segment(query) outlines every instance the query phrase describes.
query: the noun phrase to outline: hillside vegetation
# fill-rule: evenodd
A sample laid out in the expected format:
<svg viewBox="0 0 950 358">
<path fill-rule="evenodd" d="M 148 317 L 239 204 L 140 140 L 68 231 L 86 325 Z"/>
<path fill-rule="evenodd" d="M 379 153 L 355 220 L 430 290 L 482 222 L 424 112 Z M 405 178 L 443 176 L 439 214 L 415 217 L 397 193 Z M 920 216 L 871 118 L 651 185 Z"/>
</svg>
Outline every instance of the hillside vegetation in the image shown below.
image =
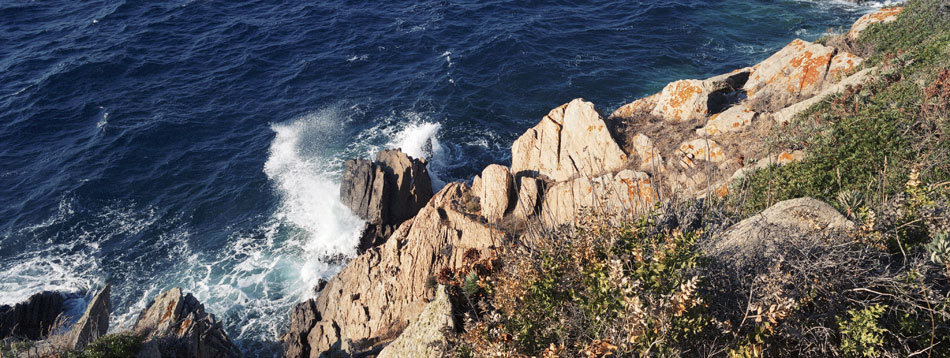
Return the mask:
<svg viewBox="0 0 950 358">
<path fill-rule="evenodd" d="M 445 270 L 432 280 L 449 286 L 457 306 L 461 307 L 462 332 L 451 344 L 453 353 L 462 357 L 502 356 L 507 357 L 715 356 L 748 357 L 771 356 L 950 357 L 950 89 L 950 3 L 943 0 L 911 0 L 895 22 L 871 26 L 855 42 L 832 34 L 821 41 L 868 58 L 861 68 L 879 67 L 872 80 L 819 102 L 786 125 L 773 127 L 768 136 L 767 145 L 809 153 L 802 161 L 761 169 L 732 184 L 727 197 L 660 205 L 639 220 L 617 220 L 595 210 L 588 213 L 574 226 L 552 230 L 528 228 L 520 243 L 491 256 L 473 250 L 465 254 L 467 264 L 457 270 Z M 821 235 L 802 236 L 792 232 L 774 239 L 764 256 L 730 261 L 709 252 L 728 227 L 784 200 L 810 196 L 828 203 L 853 223 L 853 230 L 820 229 Z"/>
</svg>

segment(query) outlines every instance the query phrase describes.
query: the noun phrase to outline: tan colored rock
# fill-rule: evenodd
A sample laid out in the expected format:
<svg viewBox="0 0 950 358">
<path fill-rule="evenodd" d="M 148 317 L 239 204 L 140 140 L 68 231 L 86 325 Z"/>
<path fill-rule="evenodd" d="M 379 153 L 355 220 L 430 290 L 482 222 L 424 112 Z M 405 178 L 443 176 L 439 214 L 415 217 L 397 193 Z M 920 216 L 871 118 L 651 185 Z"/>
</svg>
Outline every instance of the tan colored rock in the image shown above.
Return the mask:
<svg viewBox="0 0 950 358">
<path fill-rule="evenodd" d="M 870 25 L 880 23 L 887 23 L 896 20 L 899 14 L 903 11 L 903 7 L 891 7 L 889 8 L 883 8 L 871 13 L 865 15 L 858 19 L 852 26 L 847 35 L 849 39 L 853 41 L 858 39 L 861 33 L 869 27 Z"/>
<path fill-rule="evenodd" d="M 804 152 L 800 150 L 795 150 L 797 151 L 784 152 L 772 155 L 764 159 L 757 162 L 755 167 L 758 169 L 766 168 L 772 165 L 777 165 L 781 166 L 792 162 L 799 161 L 805 157 Z"/>
<path fill-rule="evenodd" d="M 686 121 L 703 118 L 708 114 L 708 93 L 702 81 L 698 80 L 682 80 L 669 83 L 660 94 L 657 100 L 657 105 L 652 112 L 655 115 L 663 117 L 668 120 L 675 121 Z"/>
<path fill-rule="evenodd" d="M 694 168 L 698 161 L 704 161 L 718 163 L 723 162 L 726 158 L 722 148 L 719 144 L 711 140 L 699 138 L 682 143 L 677 150 L 677 159 L 680 166 L 686 169 Z"/>
<path fill-rule="evenodd" d="M 576 99 L 553 110 L 539 123 L 516 140 L 512 147 L 512 163 L 511 172 L 518 176 L 528 174 L 532 176 L 540 174 L 557 181 L 563 181 L 579 175 L 595 175 L 620 168 L 626 163 L 627 157 L 611 136 L 604 121 L 591 103 L 580 99 Z"/>
<path fill-rule="evenodd" d="M 432 196 L 432 187 L 425 160 L 415 159 L 397 149 L 380 151 L 375 161 L 361 159 L 345 161 L 340 190 L 340 200 L 366 223 L 358 248 L 360 252 L 383 243 L 399 224 L 413 216 Z"/>
<path fill-rule="evenodd" d="M 629 170 L 623 170 L 615 174 L 608 173 L 601 176 L 590 178 L 578 178 L 568 181 L 555 184 L 544 192 L 541 210 L 541 218 L 543 223 L 549 226 L 556 226 L 572 223 L 578 215 L 587 212 L 595 214 L 604 214 L 616 219 L 631 218 L 641 213 L 655 203 L 658 199 L 651 180 L 646 173 Z"/>
<path fill-rule="evenodd" d="M 758 114 L 744 104 L 740 104 L 732 107 L 721 113 L 712 116 L 703 128 L 698 129 L 696 133 L 701 136 L 711 136 L 720 134 L 740 131 L 749 126 Z"/>
<path fill-rule="evenodd" d="M 860 58 L 845 52 L 839 52 L 834 48 L 797 39 L 764 61 L 753 67 L 753 71 L 744 87 L 750 100 L 756 100 L 764 96 L 768 97 L 781 108 L 795 102 L 798 98 L 811 96 L 823 89 L 827 85 L 834 84 L 836 74 L 846 73 L 861 63 Z"/>
<path fill-rule="evenodd" d="M 329 281 L 310 307 L 304 303 L 295 310 L 291 322 L 304 322 L 295 326 L 305 331 L 290 331 L 287 336 L 292 340 L 303 335 L 307 336 L 306 344 L 287 344 L 285 357 L 319 357 L 323 354 L 354 354 L 370 350 L 397 337 L 426 306 L 426 302 L 434 297 L 433 287 L 428 283 L 444 268 L 458 268 L 462 266 L 465 252 L 472 249 L 484 252 L 500 246 L 506 238 L 505 234 L 486 225 L 457 209 L 469 189 L 459 182 L 446 185 L 414 218 L 403 223 L 383 245 L 370 249 L 351 261 L 347 266 Z M 315 318 L 312 327 L 305 323 L 307 316 Z"/>
<path fill-rule="evenodd" d="M 640 160 L 639 167 L 641 171 L 652 172 L 662 171 L 664 168 L 664 162 L 659 149 L 655 146 L 653 141 L 647 136 L 643 134 L 637 134 L 632 138 L 631 143 L 633 148 Z"/>
<path fill-rule="evenodd" d="M 452 306 L 445 288 L 440 285 L 436 290 L 435 298 L 425 306 L 423 310 L 401 334 L 398 338 L 384 348 L 377 357 L 382 358 L 441 358 L 447 356 L 449 344 L 446 334 L 451 334 L 455 329 L 454 320 L 452 314 Z"/>
<path fill-rule="evenodd" d="M 729 180 L 732 181 L 739 180 L 748 174 L 757 170 L 765 169 L 773 165 L 780 166 L 805 159 L 805 153 L 799 149 L 794 151 L 786 151 L 763 158 L 757 161 L 754 166 L 740 168 L 739 170 L 735 171 Z"/>
<path fill-rule="evenodd" d="M 839 52 L 831 59 L 826 77 L 826 81 L 830 81 L 834 83 L 849 75 L 851 71 L 864 62 L 864 59 L 848 52 Z"/>
<path fill-rule="evenodd" d="M 490 220 L 499 220 L 503 218 L 508 209 L 514 195 L 513 179 L 507 167 L 495 164 L 492 164 L 484 169 L 481 176 L 480 191 L 478 195 L 480 199 L 481 212 L 484 217 Z"/>
<path fill-rule="evenodd" d="M 860 84 L 865 82 L 870 76 L 876 72 L 876 67 L 862 70 L 827 88 L 816 95 L 810 98 L 784 108 L 774 113 L 772 117 L 777 123 L 781 124 L 791 122 L 795 117 L 809 108 L 832 95 L 843 92 L 846 88 Z"/>
<path fill-rule="evenodd" d="M 717 97 L 719 95 L 737 90 L 744 84 L 750 69 L 741 69 L 729 73 L 717 76 L 704 80 L 682 80 L 673 82 L 667 85 L 655 99 L 656 104 L 651 113 L 670 121 L 678 122 L 703 120 L 718 109 L 713 106 L 721 106 L 720 102 L 725 101 L 724 95 Z"/>
<path fill-rule="evenodd" d="M 107 333 L 109 327 L 111 304 L 110 295 L 111 289 L 111 285 L 107 285 L 95 295 L 88 305 L 84 313 L 80 318 L 70 329 L 66 336 L 68 340 L 66 349 L 82 351 L 86 346 Z"/>
<path fill-rule="evenodd" d="M 525 220 L 536 214 L 539 200 L 540 185 L 540 181 L 534 178 L 528 177 L 522 177 L 518 192 L 518 201 L 512 214 L 516 217 L 522 220 Z"/>
<path fill-rule="evenodd" d="M 790 237 L 815 237 L 829 235 L 835 232 L 854 229 L 854 224 L 843 217 L 839 212 L 829 205 L 818 200 L 807 197 L 780 202 L 758 214 L 740 222 L 727 229 L 724 233 L 710 241 L 704 251 L 711 257 L 728 262 L 746 263 L 765 253 L 770 247 L 774 247 Z"/>
<path fill-rule="evenodd" d="M 145 339 L 138 357 L 145 358 L 238 357 L 240 353 L 235 345 L 230 341 L 220 323 L 212 314 L 206 312 L 203 305 L 191 294 L 183 294 L 180 288 L 174 288 L 159 295 L 141 312 L 133 328 L 133 333 Z"/>
<path fill-rule="evenodd" d="M 630 118 L 639 113 L 650 113 L 657 105 L 657 100 L 660 94 L 655 94 L 650 96 L 639 99 L 622 106 L 616 110 L 610 115 L 609 119 L 619 119 Z"/>
</svg>

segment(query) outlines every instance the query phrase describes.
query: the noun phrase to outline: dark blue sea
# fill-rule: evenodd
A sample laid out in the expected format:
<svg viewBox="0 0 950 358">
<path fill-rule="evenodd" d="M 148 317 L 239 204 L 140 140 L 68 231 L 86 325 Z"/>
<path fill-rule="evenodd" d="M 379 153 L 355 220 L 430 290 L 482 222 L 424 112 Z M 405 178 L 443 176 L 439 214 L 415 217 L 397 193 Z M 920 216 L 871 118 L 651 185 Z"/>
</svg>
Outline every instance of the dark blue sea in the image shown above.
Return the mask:
<svg viewBox="0 0 950 358">
<path fill-rule="evenodd" d="M 594 101 L 606 114 L 628 101 L 659 91 L 667 82 L 684 78 L 704 78 L 756 63 L 795 38 L 817 40 L 827 29 L 846 27 L 873 7 L 834 1 L 759 0 L 521 1 L 506 0 L 410 1 L 92 1 L 0 0 L 0 304 L 17 302 L 41 290 L 87 290 L 113 283 L 113 330 L 128 329 L 139 312 L 157 293 L 177 285 L 194 294 L 224 322 L 229 334 L 249 356 L 274 356 L 292 304 L 311 296 L 314 283 L 340 270 L 327 256 L 354 256 L 360 222 L 337 201 L 341 164 L 347 158 L 372 156 L 378 149 L 399 147 L 414 156 L 428 158 L 435 183 L 469 179 L 489 163 L 509 164 L 511 142 L 553 108 L 578 96 Z"/>
</svg>

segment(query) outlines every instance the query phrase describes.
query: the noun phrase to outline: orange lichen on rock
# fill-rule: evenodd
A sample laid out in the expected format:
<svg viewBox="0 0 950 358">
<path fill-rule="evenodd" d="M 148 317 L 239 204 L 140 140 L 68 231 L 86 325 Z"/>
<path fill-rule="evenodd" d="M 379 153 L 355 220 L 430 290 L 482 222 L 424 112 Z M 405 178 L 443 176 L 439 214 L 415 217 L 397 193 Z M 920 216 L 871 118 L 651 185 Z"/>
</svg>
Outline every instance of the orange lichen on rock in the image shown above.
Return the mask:
<svg viewBox="0 0 950 358">
<path fill-rule="evenodd" d="M 721 113 L 712 116 L 703 128 L 697 129 L 696 133 L 701 136 L 706 135 L 717 135 L 723 133 L 739 131 L 750 125 L 757 115 L 757 113 L 753 111 L 745 104 L 741 104 L 732 107 Z"/>
<path fill-rule="evenodd" d="M 703 117 L 708 110 L 706 104 L 704 93 L 701 81 L 695 80 L 681 80 L 670 83 L 666 86 L 657 99 L 657 106 L 653 109 L 653 114 L 676 121 L 685 121 L 693 119 L 698 116 Z"/>
<path fill-rule="evenodd" d="M 853 54 L 846 52 L 839 52 L 832 60 L 828 70 L 828 77 L 836 80 L 845 75 L 863 62 L 863 59 Z"/>
<path fill-rule="evenodd" d="M 897 16 L 903 11 L 903 7 L 892 7 L 888 8 L 883 8 L 872 13 L 863 16 L 854 23 L 848 33 L 848 37 L 852 40 L 856 40 L 864 30 L 866 30 L 870 25 L 878 23 L 887 23 L 896 20 Z"/>
<path fill-rule="evenodd" d="M 616 110 L 610 115 L 609 119 L 629 118 L 633 117 L 637 113 L 647 113 L 652 111 L 656 107 L 659 94 L 655 94 L 650 96 L 639 99 L 622 106 Z"/>
<path fill-rule="evenodd" d="M 680 157 L 680 165 L 685 168 L 689 169 L 695 166 L 697 161 L 701 160 L 713 162 L 721 162 L 726 159 L 722 147 L 714 141 L 707 140 L 701 138 L 682 143 L 678 149 L 677 153 Z"/>
</svg>

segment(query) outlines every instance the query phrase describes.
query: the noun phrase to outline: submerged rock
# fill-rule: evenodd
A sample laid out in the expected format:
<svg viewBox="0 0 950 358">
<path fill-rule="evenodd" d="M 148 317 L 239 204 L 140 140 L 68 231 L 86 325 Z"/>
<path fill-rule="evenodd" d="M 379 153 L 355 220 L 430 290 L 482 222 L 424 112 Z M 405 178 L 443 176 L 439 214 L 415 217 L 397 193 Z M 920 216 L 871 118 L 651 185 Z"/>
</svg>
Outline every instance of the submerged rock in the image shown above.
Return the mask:
<svg viewBox="0 0 950 358">
<path fill-rule="evenodd" d="M 360 252 L 380 244 L 404 221 L 414 216 L 428 201 L 432 196 L 432 184 L 424 161 L 412 158 L 397 149 L 379 152 L 375 161 L 359 159 L 346 161 L 340 192 L 341 201 L 355 213 L 367 222 L 359 246 Z"/>
<path fill-rule="evenodd" d="M 183 294 L 180 288 L 174 288 L 159 295 L 141 312 L 133 328 L 134 334 L 144 337 L 144 341 L 139 358 L 181 358 L 212 357 L 240 357 L 239 351 L 227 336 L 222 327 L 212 314 L 206 312 L 203 305 L 191 294 Z"/>
</svg>

